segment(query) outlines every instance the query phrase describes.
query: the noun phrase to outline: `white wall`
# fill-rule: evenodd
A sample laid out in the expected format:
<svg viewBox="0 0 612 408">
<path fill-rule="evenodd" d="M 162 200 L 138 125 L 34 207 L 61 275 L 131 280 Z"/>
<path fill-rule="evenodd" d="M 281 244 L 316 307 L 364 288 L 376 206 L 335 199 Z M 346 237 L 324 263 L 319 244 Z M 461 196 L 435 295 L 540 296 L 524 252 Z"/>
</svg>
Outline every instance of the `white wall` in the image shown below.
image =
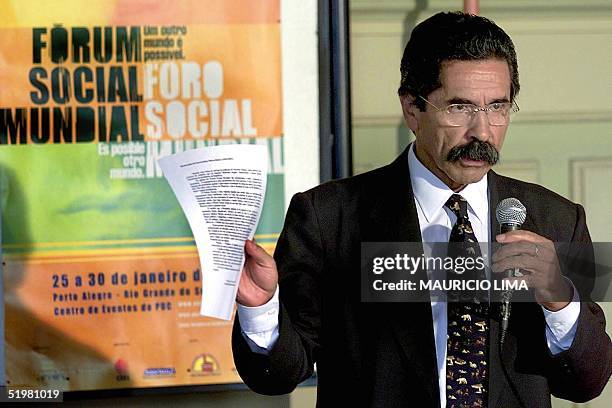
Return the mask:
<svg viewBox="0 0 612 408">
<path fill-rule="evenodd" d="M 318 53 L 317 14 L 317 0 L 283 0 L 281 13 L 282 25 L 282 61 L 283 83 L 283 115 L 285 143 L 285 168 L 286 206 L 295 192 L 303 191 L 319 184 L 319 132 Z"/>
</svg>

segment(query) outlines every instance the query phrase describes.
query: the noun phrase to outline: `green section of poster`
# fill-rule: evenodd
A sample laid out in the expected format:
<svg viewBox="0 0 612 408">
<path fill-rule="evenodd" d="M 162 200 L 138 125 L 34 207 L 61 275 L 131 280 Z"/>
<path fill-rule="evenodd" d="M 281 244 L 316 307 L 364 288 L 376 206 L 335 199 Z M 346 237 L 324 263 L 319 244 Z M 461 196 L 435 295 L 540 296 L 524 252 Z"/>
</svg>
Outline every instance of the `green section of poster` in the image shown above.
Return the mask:
<svg viewBox="0 0 612 408">
<path fill-rule="evenodd" d="M 97 241 L 138 240 L 157 238 L 188 237 L 192 235 L 185 218 L 171 190 L 154 161 L 162 154 L 203 146 L 208 143 L 164 142 L 132 142 L 128 144 L 105 144 L 114 157 L 99 157 L 100 144 L 88 144 L 32 146 L 5 146 L 0 149 L 0 189 L 3 212 L 3 243 L 8 254 L 31 250 L 36 243 L 80 243 L 80 248 L 95 247 Z M 284 176 L 282 172 L 282 138 L 244 140 L 245 143 L 262 143 L 268 146 L 270 153 L 270 172 L 268 176 L 265 203 L 257 234 L 268 237 L 278 233 L 282 227 L 284 207 Z M 116 179 L 117 169 L 124 172 L 128 163 L 145 163 L 140 167 L 130 167 L 137 170 L 136 178 Z"/>
</svg>

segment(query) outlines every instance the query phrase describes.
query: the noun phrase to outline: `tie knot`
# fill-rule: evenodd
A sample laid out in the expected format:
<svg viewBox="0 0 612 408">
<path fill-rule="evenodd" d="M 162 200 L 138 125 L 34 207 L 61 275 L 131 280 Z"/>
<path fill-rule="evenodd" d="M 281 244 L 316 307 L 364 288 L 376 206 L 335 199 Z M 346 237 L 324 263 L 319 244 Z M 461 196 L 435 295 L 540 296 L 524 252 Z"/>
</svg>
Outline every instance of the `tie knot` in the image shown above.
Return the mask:
<svg viewBox="0 0 612 408">
<path fill-rule="evenodd" d="M 457 219 L 468 218 L 467 205 L 467 201 L 461 195 L 457 194 L 453 194 L 445 204 L 445 206 L 451 210 L 456 215 Z"/>
</svg>

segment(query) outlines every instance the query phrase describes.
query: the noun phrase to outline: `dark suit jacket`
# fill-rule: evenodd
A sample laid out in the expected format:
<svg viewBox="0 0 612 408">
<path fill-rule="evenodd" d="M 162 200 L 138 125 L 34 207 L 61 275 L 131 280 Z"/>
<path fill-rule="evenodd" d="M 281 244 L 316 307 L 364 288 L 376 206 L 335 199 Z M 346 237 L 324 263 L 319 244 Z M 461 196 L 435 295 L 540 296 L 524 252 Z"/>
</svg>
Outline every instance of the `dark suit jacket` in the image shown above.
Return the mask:
<svg viewBox="0 0 612 408">
<path fill-rule="evenodd" d="M 268 356 L 252 353 L 242 336 L 237 316 L 232 341 L 235 363 L 240 376 L 251 389 L 264 394 L 287 394 L 310 375 L 316 362 L 318 379 L 318 406 L 333 406 L 342 400 L 348 406 L 397 407 L 439 407 L 438 380 L 430 303 L 361 303 L 360 298 L 360 246 L 362 242 L 422 242 L 405 152 L 390 165 L 358 176 L 321 185 L 292 199 L 275 253 L 280 279 L 279 339 Z M 601 309 L 596 304 L 583 301 L 576 336 L 570 349 L 554 356 L 549 352 L 545 338 L 545 320 L 540 306 L 533 303 L 516 303 L 513 307 L 508 336 L 501 355 L 497 347 L 499 335 L 499 313 L 493 312 L 490 324 L 490 362 L 489 407 L 520 407 L 502 370 L 501 357 L 505 363 L 512 383 L 527 407 L 550 407 L 550 394 L 576 401 L 590 400 L 601 392 L 611 373 L 612 346 L 605 332 L 605 320 Z M 583 208 L 539 186 L 511 179 L 489 172 L 490 208 L 503 198 L 516 197 L 528 208 L 528 217 L 523 227 L 555 241 L 590 243 Z M 581 299 L 586 301 L 590 289 L 588 282 L 581 288 Z M 499 231 L 497 221 L 491 216 L 491 231 Z"/>
</svg>

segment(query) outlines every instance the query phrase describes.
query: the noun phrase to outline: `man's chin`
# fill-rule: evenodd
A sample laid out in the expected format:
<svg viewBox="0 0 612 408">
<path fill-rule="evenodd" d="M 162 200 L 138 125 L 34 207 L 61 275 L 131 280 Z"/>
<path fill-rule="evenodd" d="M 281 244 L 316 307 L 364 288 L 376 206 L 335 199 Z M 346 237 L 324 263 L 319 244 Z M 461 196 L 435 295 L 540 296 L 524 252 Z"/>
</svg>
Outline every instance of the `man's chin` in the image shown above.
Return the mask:
<svg viewBox="0 0 612 408">
<path fill-rule="evenodd" d="M 464 185 L 475 183 L 481 180 L 487 173 L 490 170 L 491 166 L 489 163 L 480 162 L 476 164 L 470 162 L 469 165 L 465 165 L 465 163 L 456 162 L 452 174 L 454 181 L 459 184 Z"/>
</svg>

